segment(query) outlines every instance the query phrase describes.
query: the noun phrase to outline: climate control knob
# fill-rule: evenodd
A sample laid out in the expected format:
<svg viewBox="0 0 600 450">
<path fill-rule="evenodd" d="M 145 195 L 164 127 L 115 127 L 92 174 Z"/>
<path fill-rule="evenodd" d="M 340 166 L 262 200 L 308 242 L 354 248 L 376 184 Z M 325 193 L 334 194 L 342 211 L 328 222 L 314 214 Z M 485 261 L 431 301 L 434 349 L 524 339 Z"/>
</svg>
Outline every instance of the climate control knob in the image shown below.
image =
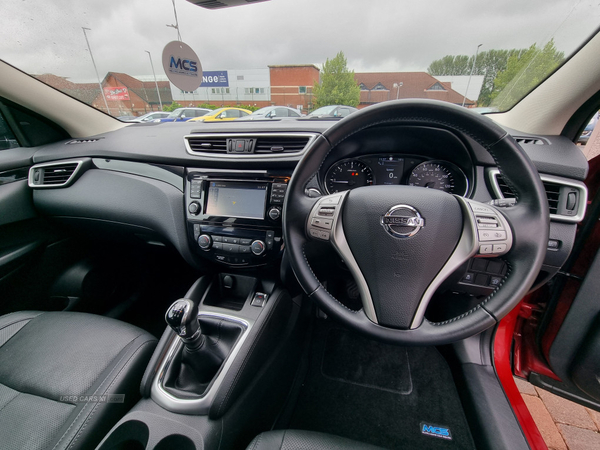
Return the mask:
<svg viewBox="0 0 600 450">
<path fill-rule="evenodd" d="M 259 240 L 256 240 L 252 242 L 251 246 L 251 250 L 253 254 L 258 256 L 262 255 L 265 251 L 266 249 L 266 245 L 263 241 Z"/>
<path fill-rule="evenodd" d="M 281 213 L 280 209 L 276 207 L 269 208 L 268 215 L 270 219 L 275 221 L 279 219 L 281 215 Z"/>
<path fill-rule="evenodd" d="M 203 234 L 198 237 L 198 244 L 202 250 L 208 250 L 211 248 L 212 244 L 212 239 L 209 235 Z"/>
</svg>

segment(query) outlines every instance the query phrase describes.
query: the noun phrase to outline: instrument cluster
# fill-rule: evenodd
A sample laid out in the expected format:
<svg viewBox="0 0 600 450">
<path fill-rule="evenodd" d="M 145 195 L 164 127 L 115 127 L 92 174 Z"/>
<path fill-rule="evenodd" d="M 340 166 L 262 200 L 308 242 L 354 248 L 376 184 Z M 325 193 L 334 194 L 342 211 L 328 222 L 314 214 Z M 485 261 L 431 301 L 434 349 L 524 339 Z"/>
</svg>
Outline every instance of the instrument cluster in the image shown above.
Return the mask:
<svg viewBox="0 0 600 450">
<path fill-rule="evenodd" d="M 428 160 L 421 157 L 401 156 L 386 154 L 360 156 L 338 161 L 331 165 L 325 175 L 324 186 L 329 194 L 340 192 L 363 186 L 378 185 L 408 185 L 440 190 L 453 194 L 464 196 L 468 193 L 469 185 L 467 177 L 459 167 L 449 161 L 439 160 Z"/>
</svg>

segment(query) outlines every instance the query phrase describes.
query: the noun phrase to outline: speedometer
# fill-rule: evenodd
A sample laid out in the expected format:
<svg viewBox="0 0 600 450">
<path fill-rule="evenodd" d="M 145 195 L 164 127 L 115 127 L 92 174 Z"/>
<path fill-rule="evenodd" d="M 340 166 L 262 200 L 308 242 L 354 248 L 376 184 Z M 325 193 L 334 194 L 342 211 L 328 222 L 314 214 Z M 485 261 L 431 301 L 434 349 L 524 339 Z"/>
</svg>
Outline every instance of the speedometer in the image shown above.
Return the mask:
<svg viewBox="0 0 600 450">
<path fill-rule="evenodd" d="M 358 187 L 372 185 L 373 183 L 373 174 L 371 169 L 363 162 L 356 160 L 346 160 L 334 164 L 328 171 L 326 175 L 326 188 L 330 194 L 344 191 Z"/>
<path fill-rule="evenodd" d="M 408 180 L 408 184 L 412 186 L 418 186 L 433 189 L 441 190 L 445 192 L 461 195 L 465 195 L 467 191 L 467 182 L 466 178 L 460 169 L 452 164 L 444 161 L 429 161 L 417 165 L 412 171 Z"/>
</svg>

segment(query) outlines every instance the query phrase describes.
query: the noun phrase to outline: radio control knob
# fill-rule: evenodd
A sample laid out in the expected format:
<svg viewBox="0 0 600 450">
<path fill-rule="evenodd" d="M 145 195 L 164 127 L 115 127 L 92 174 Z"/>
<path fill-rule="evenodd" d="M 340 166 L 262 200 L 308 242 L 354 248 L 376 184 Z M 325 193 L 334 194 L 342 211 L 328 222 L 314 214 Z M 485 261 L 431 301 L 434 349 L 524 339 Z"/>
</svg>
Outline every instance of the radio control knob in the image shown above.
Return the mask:
<svg viewBox="0 0 600 450">
<path fill-rule="evenodd" d="M 188 212 L 189 210 L 190 214 L 195 215 L 199 214 L 199 213 L 201 209 L 200 205 L 198 202 L 194 201 L 195 202 L 191 202 L 188 207 Z"/>
<path fill-rule="evenodd" d="M 252 242 L 251 246 L 251 250 L 253 254 L 258 256 L 262 255 L 265 251 L 266 249 L 266 245 L 263 241 L 259 240 L 256 240 Z"/>
<path fill-rule="evenodd" d="M 279 219 L 281 215 L 281 212 L 279 208 L 275 207 L 271 207 L 268 212 L 268 214 L 269 218 L 275 221 Z"/>
<path fill-rule="evenodd" d="M 198 237 L 198 244 L 202 250 L 208 250 L 211 248 L 212 244 L 212 239 L 209 235 L 203 234 Z"/>
</svg>

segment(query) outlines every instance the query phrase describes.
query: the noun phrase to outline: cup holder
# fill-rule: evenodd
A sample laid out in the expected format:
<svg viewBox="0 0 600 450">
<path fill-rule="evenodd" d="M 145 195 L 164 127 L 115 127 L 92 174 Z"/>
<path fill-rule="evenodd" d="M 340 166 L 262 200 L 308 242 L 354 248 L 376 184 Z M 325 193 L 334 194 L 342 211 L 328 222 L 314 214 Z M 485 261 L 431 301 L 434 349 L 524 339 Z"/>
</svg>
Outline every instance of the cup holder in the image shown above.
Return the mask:
<svg viewBox="0 0 600 450">
<path fill-rule="evenodd" d="M 176 435 L 171 435 L 164 438 L 155 446 L 153 450 L 168 450 L 172 449 L 183 450 L 196 450 L 197 448 L 193 441 L 187 437 L 182 435 L 174 434 Z"/>
<path fill-rule="evenodd" d="M 125 422 L 112 432 L 109 437 L 97 450 L 145 450 L 147 446 L 149 438 L 149 427 L 144 423 L 137 420 L 130 420 Z M 160 447 L 164 449 L 169 447 Z M 194 449 L 196 447 L 188 447 Z"/>
</svg>

